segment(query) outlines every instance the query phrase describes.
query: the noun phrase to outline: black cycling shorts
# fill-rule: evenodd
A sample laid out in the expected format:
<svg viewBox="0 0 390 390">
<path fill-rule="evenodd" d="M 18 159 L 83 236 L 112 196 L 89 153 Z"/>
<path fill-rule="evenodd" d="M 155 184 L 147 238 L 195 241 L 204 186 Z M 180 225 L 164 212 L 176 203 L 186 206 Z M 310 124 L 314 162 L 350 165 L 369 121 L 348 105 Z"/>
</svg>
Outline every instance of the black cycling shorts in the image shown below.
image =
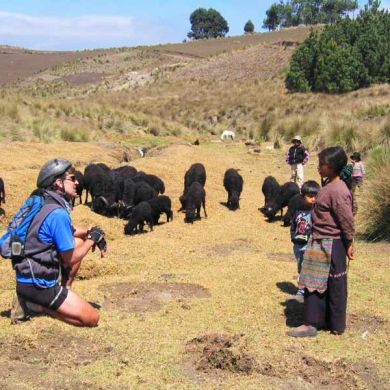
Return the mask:
<svg viewBox="0 0 390 390">
<path fill-rule="evenodd" d="M 58 284 L 52 287 L 48 288 L 40 288 L 33 284 L 29 283 L 23 283 L 17 282 L 16 286 L 16 290 L 17 294 L 22 296 L 22 298 L 50 309 L 56 310 L 60 307 L 67 297 L 68 293 L 68 289 Z"/>
</svg>

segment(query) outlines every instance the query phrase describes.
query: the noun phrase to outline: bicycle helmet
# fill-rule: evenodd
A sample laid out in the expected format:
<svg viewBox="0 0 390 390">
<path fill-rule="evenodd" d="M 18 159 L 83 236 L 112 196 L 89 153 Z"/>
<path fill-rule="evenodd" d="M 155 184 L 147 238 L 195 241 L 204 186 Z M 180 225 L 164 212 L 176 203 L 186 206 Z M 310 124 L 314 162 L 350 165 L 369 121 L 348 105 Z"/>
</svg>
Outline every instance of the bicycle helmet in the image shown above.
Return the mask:
<svg viewBox="0 0 390 390">
<path fill-rule="evenodd" d="M 37 188 L 46 188 L 50 186 L 57 178 L 62 176 L 72 165 L 70 161 L 60 158 L 56 158 L 48 161 L 43 165 L 39 173 L 37 180 Z"/>
</svg>

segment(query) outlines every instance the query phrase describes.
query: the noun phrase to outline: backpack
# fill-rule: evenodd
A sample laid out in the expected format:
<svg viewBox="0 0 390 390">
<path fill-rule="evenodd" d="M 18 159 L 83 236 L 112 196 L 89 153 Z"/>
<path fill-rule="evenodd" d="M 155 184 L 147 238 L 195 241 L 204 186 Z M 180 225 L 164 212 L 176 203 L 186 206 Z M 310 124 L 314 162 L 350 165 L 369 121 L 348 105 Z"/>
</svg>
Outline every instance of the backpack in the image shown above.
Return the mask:
<svg viewBox="0 0 390 390">
<path fill-rule="evenodd" d="M 9 224 L 7 231 L 0 239 L 0 254 L 3 258 L 15 261 L 21 260 L 24 256 L 25 243 L 28 231 L 32 221 L 36 215 L 41 209 L 46 202 L 44 195 L 44 191 L 40 190 L 35 190 L 29 197 L 22 206 L 16 213 Z"/>
</svg>

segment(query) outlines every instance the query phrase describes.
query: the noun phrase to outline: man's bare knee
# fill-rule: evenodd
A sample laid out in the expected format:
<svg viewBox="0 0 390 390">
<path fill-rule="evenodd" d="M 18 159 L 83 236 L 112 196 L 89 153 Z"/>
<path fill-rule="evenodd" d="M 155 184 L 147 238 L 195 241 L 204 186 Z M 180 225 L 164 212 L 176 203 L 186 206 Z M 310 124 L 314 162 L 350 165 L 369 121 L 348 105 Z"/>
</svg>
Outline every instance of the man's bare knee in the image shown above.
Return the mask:
<svg viewBox="0 0 390 390">
<path fill-rule="evenodd" d="M 95 327 L 98 325 L 99 319 L 99 315 L 98 311 L 94 309 L 95 310 L 85 318 L 82 319 L 83 324 L 87 327 Z"/>
</svg>

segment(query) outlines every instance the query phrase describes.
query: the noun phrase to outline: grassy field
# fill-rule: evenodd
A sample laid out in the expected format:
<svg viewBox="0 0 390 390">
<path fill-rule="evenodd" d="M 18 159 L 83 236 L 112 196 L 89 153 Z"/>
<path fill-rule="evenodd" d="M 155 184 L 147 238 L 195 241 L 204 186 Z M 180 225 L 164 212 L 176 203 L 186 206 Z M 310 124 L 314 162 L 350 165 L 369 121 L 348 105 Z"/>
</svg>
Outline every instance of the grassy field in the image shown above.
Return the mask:
<svg viewBox="0 0 390 390">
<path fill-rule="evenodd" d="M 280 222 L 268 223 L 257 209 L 264 204 L 260 188 L 264 178 L 271 173 L 281 182 L 289 180 L 289 171 L 283 160 L 283 150 L 267 150 L 263 144 L 261 153 L 249 153 L 243 143 L 202 142 L 199 147 L 176 143 L 161 149 L 153 156 L 133 161 L 135 167 L 161 176 L 166 185 L 166 192 L 173 200 L 174 220 L 156 227 L 154 231 L 131 237 L 123 235 L 124 220 L 110 219 L 94 214 L 85 205 L 77 205 L 72 214 L 75 225 L 100 224 L 107 233 L 109 254 L 104 260 L 90 253 L 83 263 L 74 290 L 100 308 L 100 325 L 94 329 L 78 329 L 41 315 L 19 326 L 10 326 L 8 315 L 14 288 L 14 276 L 8 261 L 0 261 L 0 346 L 0 387 L 4 389 L 100 389 L 159 388 L 182 389 L 260 389 L 297 389 L 340 388 L 383 389 L 389 387 L 389 327 L 390 245 L 386 243 L 369 244 L 362 241 L 356 241 L 356 260 L 349 265 L 348 329 L 342 337 L 336 337 L 322 331 L 316 339 L 300 340 L 288 338 L 285 332 L 302 319 L 302 305 L 285 304 L 288 295 L 295 292 L 296 270 L 288 229 L 280 226 Z M 6 216 L 1 218 L 3 226 L 33 188 L 40 165 L 52 156 L 68 156 L 81 170 L 89 161 L 100 161 L 117 167 L 119 144 L 86 143 L 33 143 L 15 142 L 4 146 L 0 159 L 1 176 L 5 179 L 7 195 Z M 207 218 L 190 225 L 183 224 L 183 214 L 177 212 L 185 171 L 193 162 L 201 162 L 206 166 Z M 231 212 L 220 202 L 227 202 L 222 182 L 224 170 L 231 167 L 239 168 L 244 180 L 240 211 Z M 306 178 L 318 179 L 315 154 L 306 168 Z"/>
</svg>

